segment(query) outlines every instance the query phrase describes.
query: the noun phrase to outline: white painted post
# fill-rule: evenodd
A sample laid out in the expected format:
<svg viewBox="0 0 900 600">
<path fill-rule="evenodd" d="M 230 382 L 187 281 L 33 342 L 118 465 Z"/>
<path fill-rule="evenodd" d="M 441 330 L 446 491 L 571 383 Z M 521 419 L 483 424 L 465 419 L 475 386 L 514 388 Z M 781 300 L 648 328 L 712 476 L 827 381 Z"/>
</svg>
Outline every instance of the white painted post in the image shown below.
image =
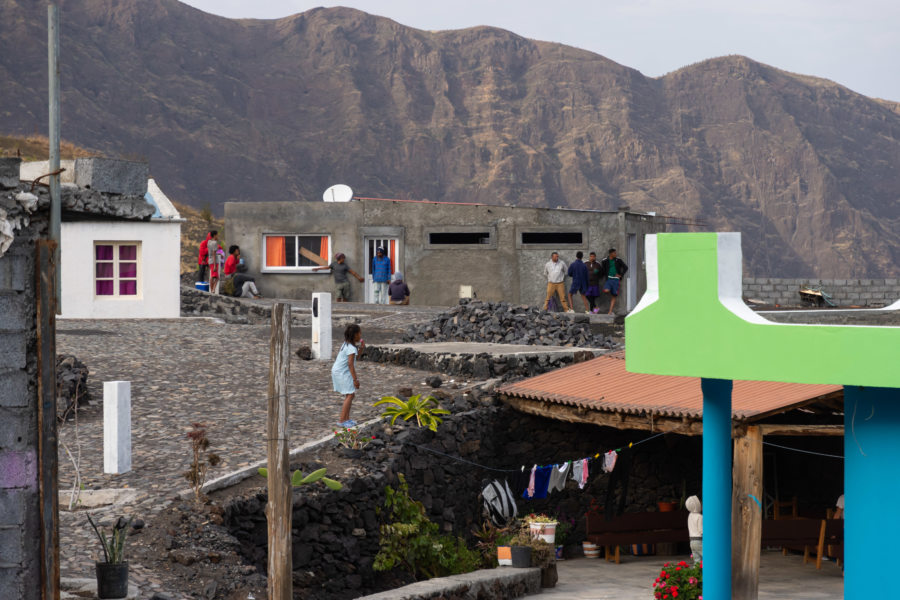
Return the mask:
<svg viewBox="0 0 900 600">
<path fill-rule="evenodd" d="M 314 293 L 312 297 L 311 342 L 311 350 L 313 358 L 317 360 L 330 360 L 332 356 L 332 330 L 331 307 L 331 293 Z"/>
<path fill-rule="evenodd" d="M 104 472 L 110 474 L 118 474 L 125 473 L 131 470 L 131 389 L 129 381 L 110 381 L 104 383 Z"/>
</svg>

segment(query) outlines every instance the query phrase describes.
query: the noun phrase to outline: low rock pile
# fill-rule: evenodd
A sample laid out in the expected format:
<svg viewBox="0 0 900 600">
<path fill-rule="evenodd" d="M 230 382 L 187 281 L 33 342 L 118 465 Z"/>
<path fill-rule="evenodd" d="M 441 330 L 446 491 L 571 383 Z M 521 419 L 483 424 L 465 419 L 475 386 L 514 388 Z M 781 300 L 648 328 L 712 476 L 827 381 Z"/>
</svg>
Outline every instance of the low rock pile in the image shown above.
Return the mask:
<svg viewBox="0 0 900 600">
<path fill-rule="evenodd" d="M 617 345 L 612 339 L 591 331 L 589 316 L 584 314 L 564 315 L 544 311 L 532 306 L 511 304 L 503 302 L 486 302 L 461 299 L 459 305 L 440 315 L 429 323 L 410 326 L 407 330 L 404 341 L 417 343 L 455 341 L 554 346 L 566 346 L 604 348 L 612 348 Z"/>
</svg>

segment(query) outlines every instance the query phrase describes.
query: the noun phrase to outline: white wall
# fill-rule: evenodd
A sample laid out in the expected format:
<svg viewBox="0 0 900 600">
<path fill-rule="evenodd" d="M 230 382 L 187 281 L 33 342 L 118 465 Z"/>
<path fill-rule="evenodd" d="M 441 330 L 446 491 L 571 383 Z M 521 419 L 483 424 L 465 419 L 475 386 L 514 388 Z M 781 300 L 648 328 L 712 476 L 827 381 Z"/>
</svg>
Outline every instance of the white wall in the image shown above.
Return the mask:
<svg viewBox="0 0 900 600">
<path fill-rule="evenodd" d="M 62 222 L 61 227 L 61 298 L 63 318 L 176 318 L 180 316 L 180 222 L 109 222 L 85 221 L 81 222 Z M 141 242 L 138 295 L 130 298 L 94 296 L 94 241 L 137 241 Z"/>
</svg>

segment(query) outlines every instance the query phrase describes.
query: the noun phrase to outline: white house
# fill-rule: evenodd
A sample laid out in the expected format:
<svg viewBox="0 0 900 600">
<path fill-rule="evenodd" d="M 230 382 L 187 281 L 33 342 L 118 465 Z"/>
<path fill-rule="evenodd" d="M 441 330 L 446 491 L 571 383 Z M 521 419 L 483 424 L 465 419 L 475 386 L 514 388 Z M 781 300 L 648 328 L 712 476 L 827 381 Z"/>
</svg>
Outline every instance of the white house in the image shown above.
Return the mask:
<svg viewBox="0 0 900 600">
<path fill-rule="evenodd" d="M 153 179 L 147 179 L 145 200 L 157 209 L 149 220 L 138 221 L 95 218 L 90 215 L 63 215 L 60 244 L 61 262 L 61 318 L 178 318 L 180 314 L 180 250 L 182 217 Z M 22 163 L 19 176 L 23 180 L 32 180 L 47 171 L 45 163 Z M 73 161 L 62 161 L 61 166 L 67 169 L 62 175 L 62 185 L 81 185 L 74 173 L 78 170 Z"/>
</svg>

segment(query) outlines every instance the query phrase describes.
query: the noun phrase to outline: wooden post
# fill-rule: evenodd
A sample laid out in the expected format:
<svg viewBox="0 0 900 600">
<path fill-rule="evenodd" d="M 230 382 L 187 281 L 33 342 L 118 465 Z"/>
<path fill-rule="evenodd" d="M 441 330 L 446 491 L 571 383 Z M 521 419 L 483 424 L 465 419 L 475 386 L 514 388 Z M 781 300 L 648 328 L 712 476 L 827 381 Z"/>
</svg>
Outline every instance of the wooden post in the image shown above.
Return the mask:
<svg viewBox="0 0 900 600">
<path fill-rule="evenodd" d="M 268 599 L 273 600 L 292 600 L 292 558 L 291 545 L 292 491 L 289 468 L 289 456 L 288 381 L 290 362 L 290 306 L 284 303 L 273 304 L 270 344 L 270 365 L 268 395 L 267 422 L 268 499 L 266 510 L 268 525 Z"/>
<path fill-rule="evenodd" d="M 59 582 L 58 487 L 57 481 L 58 463 L 56 402 L 57 392 L 55 332 L 56 305 L 55 296 L 57 266 L 54 258 L 57 245 L 53 240 L 38 240 L 36 244 L 35 277 L 35 286 L 37 293 L 38 398 L 39 460 L 39 478 L 41 549 L 41 597 L 45 600 L 56 600 L 60 597 Z"/>
<path fill-rule="evenodd" d="M 734 445 L 732 522 L 732 591 L 734 600 L 756 600 L 758 596 L 758 587 L 761 541 L 762 510 L 759 504 L 762 496 L 763 461 L 762 446 L 762 435 L 758 426 L 749 426 L 745 436 L 735 439 Z"/>
</svg>

